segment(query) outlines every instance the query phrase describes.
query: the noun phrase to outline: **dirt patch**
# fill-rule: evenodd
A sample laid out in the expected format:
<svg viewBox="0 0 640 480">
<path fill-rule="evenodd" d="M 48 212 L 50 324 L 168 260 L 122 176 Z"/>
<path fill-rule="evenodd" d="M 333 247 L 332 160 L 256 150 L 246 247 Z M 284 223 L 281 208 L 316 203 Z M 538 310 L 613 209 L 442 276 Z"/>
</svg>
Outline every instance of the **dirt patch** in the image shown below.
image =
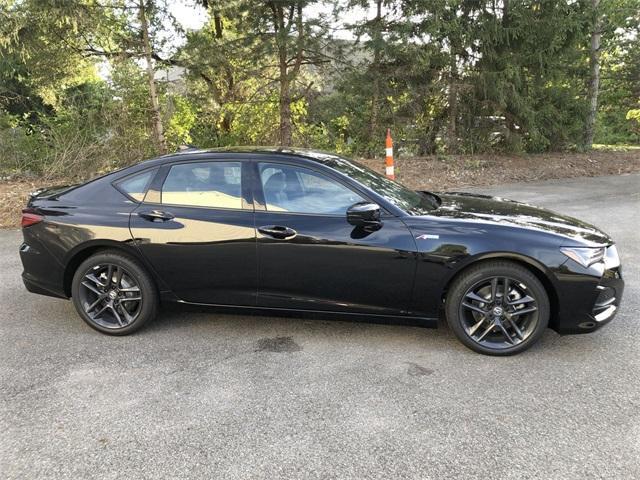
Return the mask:
<svg viewBox="0 0 640 480">
<path fill-rule="evenodd" d="M 25 207 L 29 193 L 37 189 L 37 181 L 17 180 L 19 181 L 0 181 L 0 228 L 14 228 L 20 225 L 21 209 Z"/>
<path fill-rule="evenodd" d="M 411 188 L 439 191 L 461 188 L 471 186 L 484 186 L 508 183 L 527 182 L 551 179 L 579 177 L 588 177 L 640 172 L 640 149 L 624 151 L 595 151 L 587 153 L 565 153 L 517 155 L 473 155 L 410 157 L 396 159 L 395 166 L 397 180 Z M 384 167 L 384 159 L 361 161 L 371 167 L 383 173 Z"/>
<path fill-rule="evenodd" d="M 483 186 L 499 184 L 587 176 L 587 177 L 640 172 L 640 148 L 623 151 L 595 151 L 587 153 L 561 153 L 530 155 L 465 155 L 414 157 L 403 157 L 396 159 L 396 168 L 397 180 L 411 188 L 439 191 L 475 186 Z M 35 179 L 27 180 L 0 180 L 0 228 L 16 228 L 20 222 L 20 211 L 25 205 L 29 192 L 43 186 L 43 182 Z M 384 169 L 384 159 L 359 160 L 382 173 Z M 65 179 L 57 179 L 53 184 L 66 184 Z"/>
</svg>

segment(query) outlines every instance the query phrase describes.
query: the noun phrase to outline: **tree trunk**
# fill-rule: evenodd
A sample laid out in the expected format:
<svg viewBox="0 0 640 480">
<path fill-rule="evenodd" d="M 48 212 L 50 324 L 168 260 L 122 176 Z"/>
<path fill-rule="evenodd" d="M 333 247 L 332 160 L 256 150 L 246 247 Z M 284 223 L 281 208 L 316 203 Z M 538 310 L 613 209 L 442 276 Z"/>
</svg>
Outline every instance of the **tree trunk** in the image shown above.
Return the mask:
<svg viewBox="0 0 640 480">
<path fill-rule="evenodd" d="M 447 147 L 448 153 L 456 153 L 457 149 L 457 124 L 458 108 L 457 57 L 452 51 L 451 69 L 448 90 L 448 115 L 447 138 Z"/>
<path fill-rule="evenodd" d="M 280 89 L 279 100 L 280 125 L 279 127 L 279 140 L 281 146 L 292 146 L 292 129 L 291 108 L 290 85 L 286 65 L 283 67 L 281 63 Z"/>
<path fill-rule="evenodd" d="M 600 54 L 601 32 L 601 17 L 599 11 L 599 6 L 600 0 L 592 0 L 593 16 L 594 14 L 593 29 L 591 34 L 590 55 L 590 78 L 588 90 L 588 96 L 589 108 L 585 124 L 584 145 L 585 149 L 591 149 L 593 143 L 598 103 L 598 98 L 600 78 Z"/>
<path fill-rule="evenodd" d="M 272 8 L 274 17 L 273 20 L 276 33 L 276 40 L 278 53 L 279 75 L 279 85 L 280 89 L 279 94 L 279 142 L 281 146 L 292 146 L 291 91 L 290 90 L 292 78 L 295 78 L 294 72 L 289 72 L 289 64 L 287 43 L 289 39 L 288 36 L 290 29 L 290 25 L 285 24 L 285 14 L 282 6 L 273 4 Z"/>
<path fill-rule="evenodd" d="M 159 102 L 154 75 L 154 70 L 152 62 L 152 53 L 149 35 L 149 28 L 146 11 L 145 0 L 139 0 L 139 16 L 141 24 L 142 36 L 144 55 L 146 62 L 146 70 L 148 83 L 151 108 L 152 123 L 155 143 L 158 151 L 162 154 L 168 153 L 164 135 Z"/>
<path fill-rule="evenodd" d="M 380 91 L 380 73 L 381 51 L 380 52 L 381 36 L 382 0 L 376 0 L 377 11 L 375 21 L 375 30 L 373 40 L 374 57 L 372 67 L 373 78 L 372 87 L 371 110 L 369 132 L 369 141 L 374 144 L 378 130 L 379 103 Z M 376 150 L 375 147 L 371 153 L 375 157 Z"/>
<path fill-rule="evenodd" d="M 418 141 L 418 154 L 419 156 L 434 154 L 437 149 L 436 139 L 447 117 L 447 111 L 444 110 L 434 116 L 429 123 L 423 134 Z"/>
<path fill-rule="evenodd" d="M 231 132 L 234 119 L 233 113 L 226 108 L 222 118 L 221 127 L 226 134 Z M 228 84 L 228 89 L 225 95 L 225 105 L 230 103 L 234 100 L 235 96 L 233 89 L 233 83 Z"/>
<path fill-rule="evenodd" d="M 222 38 L 223 34 L 223 25 L 219 10 L 215 8 L 213 12 L 214 20 L 215 38 L 220 39 Z"/>
<path fill-rule="evenodd" d="M 235 79 L 233 70 L 229 63 L 227 63 L 223 66 L 225 73 L 226 91 L 223 96 L 221 93 L 219 96 L 219 103 L 221 107 L 233 101 L 235 97 Z M 222 18 L 218 9 L 214 9 L 213 12 L 214 22 L 215 38 L 218 40 L 222 40 L 224 33 L 224 28 Z M 228 109 L 223 115 L 221 123 L 221 128 L 224 133 L 227 134 L 231 132 L 234 116 Z"/>
<path fill-rule="evenodd" d="M 290 2 L 287 13 L 282 2 L 268 2 L 272 12 L 272 17 L 275 33 L 275 38 L 278 56 L 280 90 L 279 95 L 279 112 L 280 116 L 279 133 L 280 146 L 292 146 L 293 126 L 291 107 L 291 89 L 297 78 L 304 59 L 305 43 L 305 36 L 303 14 L 304 1 Z M 295 45 L 289 46 L 294 25 L 295 25 L 296 37 Z M 288 59 L 290 51 L 294 54 L 292 59 Z"/>
</svg>

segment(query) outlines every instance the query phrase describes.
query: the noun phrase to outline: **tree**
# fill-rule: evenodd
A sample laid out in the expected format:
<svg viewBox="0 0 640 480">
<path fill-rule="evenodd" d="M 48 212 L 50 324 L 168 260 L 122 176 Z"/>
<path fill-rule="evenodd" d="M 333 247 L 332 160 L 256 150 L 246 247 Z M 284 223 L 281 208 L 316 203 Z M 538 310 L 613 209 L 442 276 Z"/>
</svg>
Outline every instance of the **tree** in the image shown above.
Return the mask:
<svg viewBox="0 0 640 480">
<path fill-rule="evenodd" d="M 382 32 L 383 28 L 382 21 L 382 0 L 376 0 L 376 15 L 373 21 L 372 32 L 373 62 L 371 66 L 373 73 L 373 77 L 370 120 L 370 127 L 369 132 L 371 138 L 375 138 L 378 132 L 378 120 L 380 96 L 380 79 L 381 57 L 383 46 Z"/>
<path fill-rule="evenodd" d="M 294 1 L 278 0 L 265 1 L 251 0 L 240 0 L 221 6 L 221 10 L 226 18 L 234 18 L 238 23 L 238 29 L 243 32 L 245 45 L 251 45 L 252 60 L 256 66 L 263 66 L 260 73 L 268 79 L 265 84 L 265 88 L 276 83 L 278 88 L 279 132 L 279 143 L 285 147 L 293 143 L 293 121 L 292 104 L 307 95 L 314 82 L 303 83 L 302 67 L 319 67 L 329 60 L 325 51 L 328 28 L 327 19 L 321 15 L 310 18 L 304 14 L 310 5 L 322 3 L 318 0 L 298 0 Z M 274 63 L 264 64 L 264 59 L 272 59 Z"/>
<path fill-rule="evenodd" d="M 541 151 L 571 149 L 595 143 L 636 143 L 640 141 L 638 117 L 640 93 L 640 14 L 636 0 L 536 0 L 531 2 L 466 0 L 194 0 L 210 15 L 203 28 L 186 32 L 172 19 L 168 0 L 5 0 L 0 6 L 0 169 L 75 175 L 129 163 L 192 142 L 202 147 L 247 144 L 303 145 L 368 156 L 381 153 L 384 128 L 392 127 L 399 152 L 412 154 Z M 175 83 L 158 81 L 158 72 L 170 67 L 185 74 Z M 338 37 L 332 32 L 347 29 L 350 38 Z M 331 19 L 327 12 L 332 5 L 336 13 Z"/>
<path fill-rule="evenodd" d="M 395 49 L 398 39 L 395 23 L 398 19 L 396 14 L 400 9 L 400 2 L 393 0 L 350 0 L 337 7 L 336 17 L 348 16 L 357 11 L 366 13 L 364 18 L 345 24 L 356 38 L 355 43 L 350 53 L 356 60 L 348 62 L 354 70 L 347 81 L 358 83 L 367 106 L 362 113 L 367 116 L 367 129 L 360 134 L 366 143 L 363 150 L 367 155 L 375 156 L 380 153 L 380 142 L 388 125 L 389 96 L 396 93 L 389 90 L 390 82 L 398 75 Z M 372 11 L 373 17 L 369 19 L 368 11 Z"/>
<path fill-rule="evenodd" d="M 631 144 L 640 142 L 640 128 L 628 111 L 639 108 L 640 102 L 640 11 L 635 0 L 614 0 L 600 4 L 602 23 L 601 29 L 602 33 L 600 53 L 600 65 L 601 71 L 597 118 L 595 125 L 595 142 L 607 144 Z"/>
<path fill-rule="evenodd" d="M 154 61 L 160 60 L 161 43 L 154 38 L 154 31 L 163 28 L 166 19 L 169 15 L 165 7 L 155 0 L 106 0 L 101 3 L 90 0 L 71 0 L 52 5 L 34 1 L 26 5 L 28 11 L 44 17 L 42 22 L 47 25 L 48 34 L 68 52 L 88 58 L 92 57 L 117 62 L 125 59 L 144 60 L 147 76 L 149 103 L 149 123 L 152 129 L 156 150 L 161 153 L 166 153 L 167 148 L 163 133 L 163 128 L 155 74 Z"/>
<path fill-rule="evenodd" d="M 154 137 L 158 151 L 163 154 L 167 152 L 167 147 L 163 131 L 163 127 L 157 90 L 155 79 L 155 72 L 152 57 L 153 53 L 149 30 L 148 13 L 150 6 L 145 0 L 138 0 L 138 12 L 142 37 L 141 45 L 146 65 L 147 80 L 149 87 L 149 97 L 151 108 Z"/>
<path fill-rule="evenodd" d="M 592 14 L 593 18 L 592 25 L 589 54 L 590 74 L 587 99 L 588 97 L 589 108 L 585 123 L 584 144 L 584 148 L 591 149 L 595 133 L 595 125 L 598 106 L 598 97 L 600 81 L 600 57 L 601 31 L 602 25 L 600 7 L 600 0 L 591 0 Z"/>
</svg>

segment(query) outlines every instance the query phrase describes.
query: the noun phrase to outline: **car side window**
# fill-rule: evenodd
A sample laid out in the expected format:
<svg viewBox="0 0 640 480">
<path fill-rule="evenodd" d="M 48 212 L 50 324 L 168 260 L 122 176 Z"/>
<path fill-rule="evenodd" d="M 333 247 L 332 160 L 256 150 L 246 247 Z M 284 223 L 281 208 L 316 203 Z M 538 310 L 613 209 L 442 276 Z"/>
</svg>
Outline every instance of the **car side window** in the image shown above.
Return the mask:
<svg viewBox="0 0 640 480">
<path fill-rule="evenodd" d="M 274 211 L 315 214 L 336 215 L 343 215 L 351 205 L 364 200 L 360 195 L 335 180 L 307 168 L 281 164 L 259 163 L 259 169 L 267 210 Z"/>
<path fill-rule="evenodd" d="M 117 184 L 118 189 L 125 193 L 137 201 L 143 201 L 150 182 L 158 169 L 152 169 L 129 177 Z"/>
<path fill-rule="evenodd" d="M 172 165 L 161 189 L 161 203 L 165 204 L 219 208 L 239 209 L 243 208 L 242 203 L 241 169 L 240 162 L 202 162 Z"/>
</svg>

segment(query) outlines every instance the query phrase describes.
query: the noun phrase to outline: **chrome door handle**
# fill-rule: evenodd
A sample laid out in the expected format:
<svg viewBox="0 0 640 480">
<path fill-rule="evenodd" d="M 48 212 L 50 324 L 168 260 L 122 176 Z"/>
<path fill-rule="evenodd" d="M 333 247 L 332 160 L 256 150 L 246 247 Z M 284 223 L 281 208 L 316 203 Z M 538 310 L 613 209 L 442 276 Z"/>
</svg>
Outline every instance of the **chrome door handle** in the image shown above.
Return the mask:
<svg viewBox="0 0 640 480">
<path fill-rule="evenodd" d="M 174 219 L 174 215 L 168 212 L 157 210 L 148 211 L 138 212 L 138 215 L 143 218 L 155 222 L 163 222 Z"/>
<path fill-rule="evenodd" d="M 285 226 L 273 225 L 265 226 L 258 227 L 258 231 L 263 234 L 277 239 L 286 239 L 295 237 L 298 234 L 295 230 Z"/>
</svg>

